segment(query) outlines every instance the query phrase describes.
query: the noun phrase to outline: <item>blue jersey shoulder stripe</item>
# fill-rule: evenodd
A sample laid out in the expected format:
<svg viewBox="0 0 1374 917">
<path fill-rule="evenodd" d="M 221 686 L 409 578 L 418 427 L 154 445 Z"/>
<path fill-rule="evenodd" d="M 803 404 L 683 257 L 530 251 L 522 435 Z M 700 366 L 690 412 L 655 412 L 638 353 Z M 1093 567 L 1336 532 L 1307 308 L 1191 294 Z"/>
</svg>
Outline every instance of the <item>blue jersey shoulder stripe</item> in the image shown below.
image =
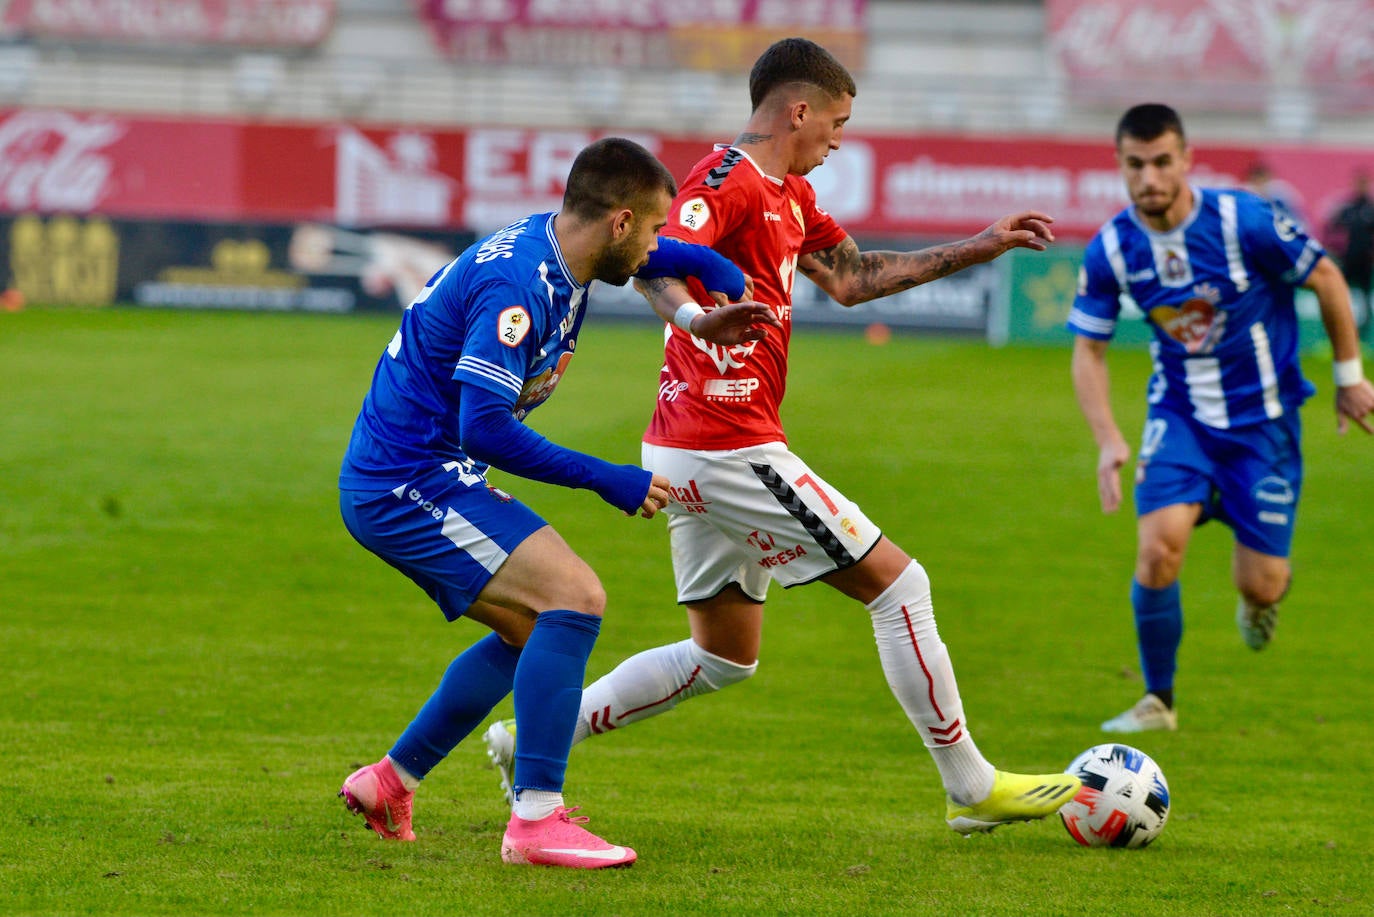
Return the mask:
<svg viewBox="0 0 1374 917">
<path fill-rule="evenodd" d="M 515 374 L 498 365 L 471 355 L 464 355 L 458 361 L 455 368 L 455 374 L 460 371 L 476 376 L 491 380 L 501 386 L 519 394 L 522 387 L 522 380 Z"/>
</svg>

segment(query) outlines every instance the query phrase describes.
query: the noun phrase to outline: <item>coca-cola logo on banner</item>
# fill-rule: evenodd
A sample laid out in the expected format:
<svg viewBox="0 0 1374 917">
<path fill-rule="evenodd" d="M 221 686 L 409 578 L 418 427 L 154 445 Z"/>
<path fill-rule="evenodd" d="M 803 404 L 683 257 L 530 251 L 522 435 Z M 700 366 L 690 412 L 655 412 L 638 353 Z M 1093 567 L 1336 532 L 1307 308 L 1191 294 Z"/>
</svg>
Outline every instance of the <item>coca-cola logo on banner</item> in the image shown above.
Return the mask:
<svg viewBox="0 0 1374 917">
<path fill-rule="evenodd" d="M 7 210 L 71 211 L 84 212 L 95 210 L 109 192 L 114 165 L 106 149 L 124 134 L 125 128 L 121 123 L 101 117 L 85 117 L 59 111 L 22 111 L 0 120 L 0 206 Z"/>
</svg>

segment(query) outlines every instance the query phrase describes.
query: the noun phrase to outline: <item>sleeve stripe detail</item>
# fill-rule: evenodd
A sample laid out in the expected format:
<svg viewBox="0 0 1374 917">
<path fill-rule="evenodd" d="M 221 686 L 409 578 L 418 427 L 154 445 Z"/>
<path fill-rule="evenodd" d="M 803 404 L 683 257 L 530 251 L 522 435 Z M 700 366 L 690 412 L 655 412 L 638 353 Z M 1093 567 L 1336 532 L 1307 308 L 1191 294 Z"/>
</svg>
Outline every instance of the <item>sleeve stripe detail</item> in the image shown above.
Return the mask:
<svg viewBox="0 0 1374 917">
<path fill-rule="evenodd" d="M 1094 316 L 1076 307 L 1071 309 L 1068 320 L 1070 326 L 1091 334 L 1109 336 L 1113 334 L 1116 324 L 1115 320 Z"/>
<path fill-rule="evenodd" d="M 455 368 L 455 372 L 464 372 L 490 380 L 514 392 L 518 395 L 521 391 L 522 387 L 520 378 L 499 365 L 468 355 L 460 358 Z"/>
<path fill-rule="evenodd" d="M 1310 239 L 1299 258 L 1292 268 L 1284 276 L 1287 281 L 1297 284 L 1305 280 L 1311 271 L 1317 259 L 1325 253 L 1321 246 L 1314 240 Z"/>
<path fill-rule="evenodd" d="M 742 158 L 742 153 L 733 147 L 728 150 L 720 163 L 708 172 L 703 184 L 713 189 L 719 189 L 730 173 Z"/>
</svg>

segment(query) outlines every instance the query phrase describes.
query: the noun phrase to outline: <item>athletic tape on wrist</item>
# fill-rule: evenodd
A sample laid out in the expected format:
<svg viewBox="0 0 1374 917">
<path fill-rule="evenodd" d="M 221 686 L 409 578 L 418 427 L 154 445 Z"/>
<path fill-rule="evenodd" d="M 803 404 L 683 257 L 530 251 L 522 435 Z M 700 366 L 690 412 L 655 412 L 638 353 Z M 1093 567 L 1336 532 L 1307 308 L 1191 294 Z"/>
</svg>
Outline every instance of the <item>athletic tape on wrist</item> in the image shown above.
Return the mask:
<svg viewBox="0 0 1374 917">
<path fill-rule="evenodd" d="M 691 335 L 691 322 L 696 316 L 705 314 L 705 310 L 698 304 L 694 302 L 688 302 L 681 305 L 674 314 L 673 324 Z"/>
<path fill-rule="evenodd" d="M 1336 386 L 1343 387 L 1355 385 L 1364 380 L 1362 360 L 1359 356 L 1346 360 L 1337 361 L 1333 363 L 1333 375 Z"/>
</svg>

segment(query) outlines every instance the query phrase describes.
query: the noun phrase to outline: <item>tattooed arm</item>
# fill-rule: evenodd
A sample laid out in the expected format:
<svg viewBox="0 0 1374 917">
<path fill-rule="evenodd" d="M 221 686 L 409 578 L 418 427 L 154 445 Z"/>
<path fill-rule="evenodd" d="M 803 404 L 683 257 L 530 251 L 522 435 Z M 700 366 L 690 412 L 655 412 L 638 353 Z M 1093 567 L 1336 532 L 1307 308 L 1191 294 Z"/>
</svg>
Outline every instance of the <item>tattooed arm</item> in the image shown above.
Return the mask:
<svg viewBox="0 0 1374 917">
<path fill-rule="evenodd" d="M 878 251 L 861 251 L 851 236 L 830 248 L 803 255 L 797 265 L 809 278 L 840 304 L 849 306 L 896 293 L 964 269 L 974 264 L 990 261 L 1013 248 L 1027 248 L 1042 251 L 1053 237 L 1048 225 L 1053 219 L 1043 213 L 1028 211 L 1002 218 L 979 234 L 969 239 L 910 252 Z"/>
<path fill-rule="evenodd" d="M 699 313 L 689 321 L 690 333 L 712 343 L 729 346 L 765 337 L 767 326 L 780 327 L 780 322 L 770 306 L 752 301 L 752 280 L 746 279 L 746 300 L 729 304 L 724 295 L 713 290 L 711 294 L 717 304 L 714 309 Z M 679 308 L 695 303 L 685 282 L 675 277 L 634 278 L 635 289 L 646 298 L 663 321 L 674 325 Z"/>
</svg>

